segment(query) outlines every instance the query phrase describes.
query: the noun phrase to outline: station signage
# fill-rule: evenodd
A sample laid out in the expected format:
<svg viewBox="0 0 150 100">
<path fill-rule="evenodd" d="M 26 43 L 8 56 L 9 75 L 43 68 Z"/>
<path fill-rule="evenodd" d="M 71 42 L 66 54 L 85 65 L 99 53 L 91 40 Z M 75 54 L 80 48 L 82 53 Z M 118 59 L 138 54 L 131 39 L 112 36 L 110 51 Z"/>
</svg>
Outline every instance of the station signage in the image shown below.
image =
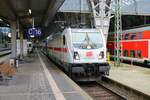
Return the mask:
<svg viewBox="0 0 150 100">
<path fill-rule="evenodd" d="M 42 33 L 40 28 L 29 28 L 27 34 L 28 32 L 28 34 L 30 37 L 41 36 Z"/>
</svg>

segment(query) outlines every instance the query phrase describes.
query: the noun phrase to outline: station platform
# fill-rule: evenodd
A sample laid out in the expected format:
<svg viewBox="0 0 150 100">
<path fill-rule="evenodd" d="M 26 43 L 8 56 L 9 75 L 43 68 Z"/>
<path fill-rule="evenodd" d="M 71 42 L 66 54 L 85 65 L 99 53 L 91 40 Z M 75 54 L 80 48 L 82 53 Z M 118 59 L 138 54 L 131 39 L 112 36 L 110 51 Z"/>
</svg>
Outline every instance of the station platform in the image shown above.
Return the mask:
<svg viewBox="0 0 150 100">
<path fill-rule="evenodd" d="M 10 79 L 7 84 L 0 84 L 0 100 L 92 100 L 92 98 L 87 94 L 78 86 L 67 76 L 60 70 L 51 62 L 42 54 L 37 52 L 33 54 L 28 57 L 26 57 L 24 61 L 19 62 L 18 72 L 16 74 L 11 81 Z"/>
<path fill-rule="evenodd" d="M 127 64 L 121 63 L 121 66 L 119 67 L 114 67 L 114 63 L 112 62 L 111 61 L 111 66 L 110 75 L 107 77 L 109 78 L 128 87 L 132 88 L 145 94 L 150 96 L 150 68 L 144 68 L 139 66 Z"/>
<path fill-rule="evenodd" d="M 9 55 L 6 55 L 2 57 L 0 57 L 0 63 L 5 62 L 9 62 L 10 57 L 10 53 Z"/>
</svg>

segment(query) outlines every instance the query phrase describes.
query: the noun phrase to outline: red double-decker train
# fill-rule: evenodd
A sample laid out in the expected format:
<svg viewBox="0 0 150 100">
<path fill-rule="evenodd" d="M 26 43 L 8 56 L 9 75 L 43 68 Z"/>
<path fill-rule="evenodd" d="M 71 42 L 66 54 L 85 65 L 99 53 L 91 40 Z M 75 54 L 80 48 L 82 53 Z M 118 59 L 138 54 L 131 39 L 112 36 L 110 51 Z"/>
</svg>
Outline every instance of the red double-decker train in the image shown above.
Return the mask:
<svg viewBox="0 0 150 100">
<path fill-rule="evenodd" d="M 122 34 L 121 47 L 122 54 L 121 57 L 122 60 L 136 62 L 144 63 L 149 65 L 150 63 L 150 26 L 145 26 L 147 27 L 133 28 L 135 29 L 124 30 Z M 114 54 L 114 33 L 110 33 L 108 37 L 107 46 L 109 52 L 110 52 L 112 58 Z"/>
</svg>

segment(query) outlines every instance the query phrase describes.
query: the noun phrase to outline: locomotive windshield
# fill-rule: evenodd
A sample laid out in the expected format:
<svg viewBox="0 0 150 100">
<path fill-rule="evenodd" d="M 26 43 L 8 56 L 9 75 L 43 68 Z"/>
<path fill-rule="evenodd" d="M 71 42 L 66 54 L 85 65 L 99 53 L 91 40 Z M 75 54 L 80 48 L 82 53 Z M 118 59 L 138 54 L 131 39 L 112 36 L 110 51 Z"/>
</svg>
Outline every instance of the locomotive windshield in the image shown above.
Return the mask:
<svg viewBox="0 0 150 100">
<path fill-rule="evenodd" d="M 103 47 L 103 40 L 101 34 L 97 32 L 98 33 L 94 32 L 96 33 L 92 32 L 75 32 L 77 33 L 72 33 L 72 39 L 73 45 L 75 48 L 84 49 L 95 49 Z"/>
</svg>

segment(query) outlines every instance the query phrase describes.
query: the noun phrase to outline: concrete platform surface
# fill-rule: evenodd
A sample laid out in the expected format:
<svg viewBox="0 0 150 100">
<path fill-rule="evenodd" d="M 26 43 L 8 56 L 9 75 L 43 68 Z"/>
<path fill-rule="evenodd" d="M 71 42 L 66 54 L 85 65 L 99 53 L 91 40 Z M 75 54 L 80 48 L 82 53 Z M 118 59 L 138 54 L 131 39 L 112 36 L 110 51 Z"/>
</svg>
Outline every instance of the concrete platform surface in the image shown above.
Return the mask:
<svg viewBox="0 0 150 100">
<path fill-rule="evenodd" d="M 10 56 L 11 55 L 5 55 L 7 56 L 0 57 L 0 63 L 5 62 L 9 62 Z"/>
<path fill-rule="evenodd" d="M 142 92 L 148 95 L 150 95 L 150 68 L 145 68 L 138 66 L 126 64 L 121 64 L 121 66 L 119 67 L 114 67 L 114 65 L 111 61 L 111 65 L 110 76 L 107 76 L 110 78 L 120 83 L 125 84 L 125 85 L 130 87 L 134 89 Z"/>
<path fill-rule="evenodd" d="M 91 97 L 89 96 L 82 90 L 72 81 L 62 72 L 57 68 L 44 56 L 39 56 L 42 54 L 38 54 L 38 55 L 35 53 L 26 58 L 25 60 L 20 62 L 17 74 L 13 77 L 13 80 L 5 81 L 0 83 L 0 100 L 91 100 Z M 43 64 L 47 67 L 45 68 L 44 66 L 43 68 Z"/>
</svg>

